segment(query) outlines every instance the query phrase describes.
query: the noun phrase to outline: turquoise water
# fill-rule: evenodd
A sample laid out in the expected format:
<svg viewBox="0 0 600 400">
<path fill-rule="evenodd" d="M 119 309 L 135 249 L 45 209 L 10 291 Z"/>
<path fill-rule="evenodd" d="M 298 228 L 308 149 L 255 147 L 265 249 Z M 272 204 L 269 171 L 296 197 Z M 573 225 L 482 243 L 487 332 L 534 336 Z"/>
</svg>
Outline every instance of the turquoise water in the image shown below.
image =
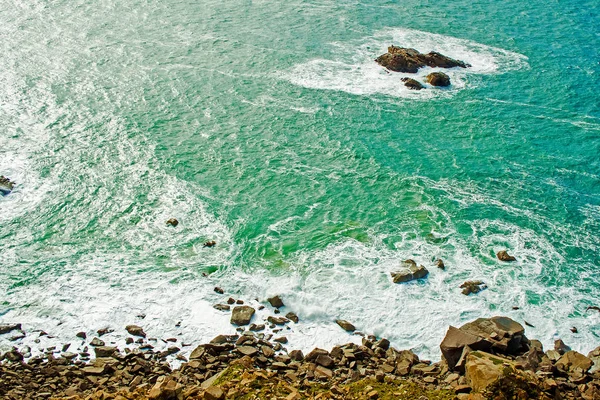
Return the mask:
<svg viewBox="0 0 600 400">
<path fill-rule="evenodd" d="M 232 331 L 227 316 L 211 307 L 223 298 L 211 290 L 216 285 L 254 305 L 277 293 L 302 320 L 289 331 L 290 347 L 328 346 L 355 339 L 331 323 L 336 317 L 352 321 L 361 331 L 391 338 L 393 344 L 435 359 L 446 328 L 478 317 L 503 314 L 532 324 L 527 333 L 549 345 L 556 337 L 585 352 L 599 344 L 600 314 L 584 310 L 600 303 L 600 121 L 599 11 L 595 1 L 472 2 L 312 1 L 59 1 L 0 2 L 0 172 L 19 183 L 13 194 L 0 199 L 0 322 L 23 322 L 27 330 L 43 329 L 64 342 L 80 331 L 112 326 L 114 341 L 121 344 L 124 324 L 138 321 L 155 337 L 181 336 L 190 343 Z M 473 64 L 471 70 L 450 71 L 453 87 L 412 92 L 403 87 L 399 74 L 388 74 L 372 61 L 391 44 L 438 51 Z M 431 269 L 427 280 L 395 286 L 388 273 L 409 257 Z M 490 287 L 476 296 L 463 297 L 458 286 L 467 279 L 483 279 Z M 519 262 L 503 264 L 494 255 L 506 248 Z M 432 266 L 436 257 L 446 261 L 446 272 Z M 181 222 L 175 230 L 164 223 L 173 216 Z M 201 246 L 207 239 L 218 242 L 214 249 Z"/>
</svg>

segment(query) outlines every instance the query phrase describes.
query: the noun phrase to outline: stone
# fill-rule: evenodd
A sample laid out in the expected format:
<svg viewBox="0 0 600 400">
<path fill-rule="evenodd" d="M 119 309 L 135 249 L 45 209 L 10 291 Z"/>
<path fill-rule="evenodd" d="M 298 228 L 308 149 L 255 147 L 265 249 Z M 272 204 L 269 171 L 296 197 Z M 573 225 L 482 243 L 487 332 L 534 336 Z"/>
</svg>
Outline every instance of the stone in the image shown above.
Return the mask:
<svg viewBox="0 0 600 400">
<path fill-rule="evenodd" d="M 571 350 L 571 348 L 565 344 L 562 340 L 563 339 L 559 339 L 555 341 L 554 346 L 554 350 L 558 352 L 561 356 L 562 355 Z"/>
<path fill-rule="evenodd" d="M 422 265 L 417 266 L 414 260 L 408 259 L 410 260 L 405 260 L 402 264 L 403 270 L 396 272 L 390 272 L 394 283 L 401 283 L 423 278 L 425 278 L 428 274 L 428 270 Z"/>
<path fill-rule="evenodd" d="M 214 290 L 216 293 L 220 294 L 224 294 L 224 290 L 223 289 L 219 287 L 215 287 Z"/>
<path fill-rule="evenodd" d="M 504 250 L 497 252 L 497 258 L 502 261 L 507 262 L 512 262 L 516 261 L 516 258 L 508 254 L 509 253 L 505 250 Z"/>
<path fill-rule="evenodd" d="M 316 367 L 314 371 L 315 377 L 320 378 L 331 379 L 333 376 L 333 372 L 332 370 L 319 365 L 319 366 Z"/>
<path fill-rule="evenodd" d="M 279 308 L 284 307 L 284 304 L 280 296 L 277 295 L 277 296 L 272 297 L 267 299 L 269 303 L 270 303 L 272 307 Z"/>
<path fill-rule="evenodd" d="M 254 347 L 248 346 L 238 346 L 236 350 L 241 354 L 243 355 L 252 357 L 258 353 L 258 349 Z"/>
<path fill-rule="evenodd" d="M 412 90 L 419 90 L 424 89 L 424 87 L 420 82 L 416 80 L 411 78 L 406 77 L 401 79 L 406 87 Z"/>
<path fill-rule="evenodd" d="M 204 243 L 203 246 L 204 247 L 212 248 L 213 247 L 216 245 L 216 241 L 208 241 Z"/>
<path fill-rule="evenodd" d="M 293 312 L 290 312 L 286 314 L 286 318 L 287 318 L 295 323 L 298 323 L 299 321 L 299 319 L 297 315 Z"/>
<path fill-rule="evenodd" d="M 181 392 L 182 392 L 183 386 L 179 384 L 172 378 L 164 376 L 160 376 L 157 380 L 155 385 L 151 388 L 148 394 L 148 400 L 179 400 Z"/>
<path fill-rule="evenodd" d="M 112 357 L 116 354 L 118 350 L 116 347 L 106 346 L 99 346 L 94 348 L 95 354 L 97 358 L 106 357 Z"/>
<path fill-rule="evenodd" d="M 345 320 L 343 320 L 339 319 L 335 321 L 340 327 L 346 331 L 350 332 L 354 332 L 356 329 L 354 325 L 349 322 Z"/>
<path fill-rule="evenodd" d="M 423 54 L 416 50 L 411 48 L 405 48 L 392 46 L 388 47 L 388 52 L 382 55 L 375 60 L 377 63 L 390 70 L 395 72 L 416 73 L 421 68 L 427 66 L 431 67 L 448 68 L 458 67 L 465 68 L 469 67 L 470 65 L 461 61 L 453 59 L 436 52 L 431 52 L 427 54 Z"/>
<path fill-rule="evenodd" d="M 315 363 L 322 366 L 327 368 L 331 368 L 334 364 L 334 360 L 330 357 L 327 355 L 319 354 L 315 360 Z"/>
<path fill-rule="evenodd" d="M 591 373 L 595 372 L 600 371 L 600 346 L 588 353 L 587 357 L 592 360 L 593 364 L 592 367 L 589 372 Z"/>
<path fill-rule="evenodd" d="M 273 339 L 273 341 L 279 343 L 283 344 L 287 344 L 288 342 L 288 341 L 287 337 L 283 336 L 281 337 L 280 337 Z"/>
<path fill-rule="evenodd" d="M 272 324 L 279 325 L 279 326 L 284 325 L 289 321 L 287 318 L 283 317 L 279 317 L 269 316 L 267 319 L 268 322 Z"/>
<path fill-rule="evenodd" d="M 14 330 L 21 330 L 22 328 L 20 323 L 16 323 L 18 324 L 0 324 L 0 334 L 5 334 L 10 332 Z M 1 175 L 0 178 L 3 178 Z"/>
<path fill-rule="evenodd" d="M 443 261 L 444 260 L 438 259 L 437 259 L 435 263 L 435 265 L 439 268 L 443 270 L 445 270 L 445 265 Z"/>
<path fill-rule="evenodd" d="M 302 351 L 300 350 L 294 350 L 289 353 L 290 358 L 294 361 L 302 361 L 304 360 L 304 356 Z"/>
<path fill-rule="evenodd" d="M 126 327 L 126 331 L 133 336 L 146 337 L 146 333 L 144 332 L 142 328 L 136 325 L 127 325 Z"/>
<path fill-rule="evenodd" d="M 442 72 L 434 72 L 427 75 L 426 78 L 427 81 L 430 85 L 438 87 L 445 87 L 450 86 L 451 83 L 448 75 Z"/>
<path fill-rule="evenodd" d="M 593 365 L 593 361 L 589 358 L 580 353 L 571 350 L 566 352 L 560 358 L 555 364 L 555 367 L 561 372 L 569 374 L 573 374 L 577 373 L 584 374 L 588 372 Z"/>
<path fill-rule="evenodd" d="M 467 281 L 460 285 L 460 288 L 462 288 L 462 294 L 467 295 L 479 293 L 481 291 L 487 288 L 487 286 L 484 282 L 479 280 L 474 280 L 476 281 Z"/>
<path fill-rule="evenodd" d="M 9 178 L 2 175 L 0 177 L 0 195 L 5 196 L 11 193 L 14 188 L 15 184 L 14 182 L 9 179 Z"/>
<path fill-rule="evenodd" d="M 207 400 L 221 400 L 225 399 L 225 394 L 221 388 L 214 386 L 210 386 L 212 387 L 207 388 L 204 394 L 204 399 Z"/>
<path fill-rule="evenodd" d="M 87 336 L 85 332 L 78 332 L 76 335 L 76 337 L 80 338 L 84 340 L 88 337 Z"/>
<path fill-rule="evenodd" d="M 199 359 L 203 357 L 206 351 L 205 346 L 201 345 L 194 349 L 190 355 L 190 360 Z"/>
<path fill-rule="evenodd" d="M 223 311 L 229 311 L 231 309 L 230 305 L 226 304 L 216 304 L 212 307 L 215 308 L 216 310 Z"/>
<path fill-rule="evenodd" d="M 248 325 L 250 322 L 255 312 L 255 309 L 251 307 L 246 305 L 238 306 L 233 308 L 232 314 L 230 322 L 235 325 L 241 326 L 242 325 Z"/>
<path fill-rule="evenodd" d="M 92 346 L 104 346 L 105 344 L 105 342 L 100 339 L 96 337 L 90 342 L 91 347 Z"/>
<path fill-rule="evenodd" d="M 505 374 L 505 368 L 510 365 L 510 360 L 491 354 L 479 351 L 473 351 L 467 356 L 467 360 L 465 366 L 465 376 L 470 387 L 471 387 L 476 391 L 482 391 L 495 382 Z"/>
<path fill-rule="evenodd" d="M 173 227 L 177 227 L 179 223 L 179 221 L 175 218 L 171 218 L 166 221 L 166 224 Z"/>
</svg>

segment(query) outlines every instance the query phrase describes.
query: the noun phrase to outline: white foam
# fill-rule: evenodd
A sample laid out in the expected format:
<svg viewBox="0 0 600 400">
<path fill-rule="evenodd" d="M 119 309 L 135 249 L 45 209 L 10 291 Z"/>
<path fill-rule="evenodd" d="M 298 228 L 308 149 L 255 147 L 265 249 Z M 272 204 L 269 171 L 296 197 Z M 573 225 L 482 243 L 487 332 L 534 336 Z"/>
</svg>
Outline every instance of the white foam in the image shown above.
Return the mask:
<svg viewBox="0 0 600 400">
<path fill-rule="evenodd" d="M 289 71 L 283 73 L 282 77 L 297 85 L 309 88 L 342 91 L 358 95 L 371 95 L 380 94 L 388 96 L 416 99 L 426 99 L 450 95 L 457 91 L 476 84 L 475 75 L 498 73 L 528 67 L 527 56 L 463 39 L 416 30 L 392 28 L 380 31 L 369 37 L 346 43 L 331 43 L 332 59 L 314 59 L 295 66 Z M 402 77 L 412 77 L 424 83 L 426 75 L 437 69 L 422 67 L 417 74 L 408 74 L 389 72 L 373 61 L 376 57 L 386 52 L 390 44 L 415 48 L 422 52 L 437 51 L 450 57 L 462 60 L 473 66 L 467 69 L 457 68 L 444 70 L 451 78 L 452 86 L 448 89 L 433 88 L 425 83 L 430 90 L 417 91 L 408 89 L 401 80 Z"/>
</svg>

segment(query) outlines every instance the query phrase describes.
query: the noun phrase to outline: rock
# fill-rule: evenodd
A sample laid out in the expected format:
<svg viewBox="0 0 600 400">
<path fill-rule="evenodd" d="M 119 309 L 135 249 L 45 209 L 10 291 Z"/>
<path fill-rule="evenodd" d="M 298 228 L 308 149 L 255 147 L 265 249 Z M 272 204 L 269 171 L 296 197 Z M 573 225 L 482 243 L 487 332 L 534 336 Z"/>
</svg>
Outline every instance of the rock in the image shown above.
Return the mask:
<svg viewBox="0 0 600 400">
<path fill-rule="evenodd" d="M 460 288 L 462 288 L 462 294 L 467 295 L 479 293 L 481 291 L 487 288 L 487 286 L 484 282 L 479 280 L 474 280 L 476 281 L 467 281 L 460 285 Z"/>
<path fill-rule="evenodd" d="M 212 307 L 215 308 L 216 310 L 223 311 L 229 311 L 231 309 L 230 305 L 226 304 L 216 304 Z"/>
<path fill-rule="evenodd" d="M 421 68 L 426 66 L 444 68 L 449 68 L 458 67 L 465 68 L 470 66 L 470 65 L 458 60 L 453 59 L 436 52 L 431 52 L 427 54 L 423 54 L 416 50 L 411 48 L 404 48 L 393 46 L 388 47 L 388 52 L 382 55 L 375 60 L 377 63 L 392 71 L 410 73 L 416 73 Z"/>
<path fill-rule="evenodd" d="M 179 384 L 172 378 L 165 376 L 160 376 L 157 380 L 155 385 L 151 389 L 148 394 L 148 400 L 178 400 L 182 391 L 183 386 Z"/>
<path fill-rule="evenodd" d="M 467 357 L 465 368 L 465 376 L 469 385 L 476 391 L 481 391 L 483 390 L 505 375 L 505 369 L 511 365 L 511 361 L 502 357 L 479 351 L 472 351 Z"/>
<path fill-rule="evenodd" d="M 435 263 L 435 265 L 439 268 L 443 270 L 445 270 L 445 265 L 443 261 L 444 260 L 438 259 L 437 259 Z"/>
<path fill-rule="evenodd" d="M 561 356 L 562 355 L 571 350 L 571 348 L 565 344 L 562 340 L 563 339 L 559 339 L 555 341 L 554 346 L 554 350 L 558 352 Z"/>
<path fill-rule="evenodd" d="M 21 330 L 22 328 L 21 324 L 17 323 L 18 324 L 0 324 L 0 334 L 5 334 L 10 332 L 14 330 Z M 0 176 L 1 179 L 3 177 L 1 176 Z"/>
<path fill-rule="evenodd" d="M 166 221 L 166 224 L 171 226 L 173 227 L 177 227 L 179 223 L 179 221 L 175 218 L 171 218 Z"/>
<path fill-rule="evenodd" d="M 105 342 L 100 339 L 96 337 L 90 342 L 91 347 L 92 346 L 104 346 L 105 344 Z"/>
<path fill-rule="evenodd" d="M 0 195 L 4 196 L 7 195 L 12 192 L 13 188 L 14 190 L 15 183 L 13 182 L 8 178 L 2 175 L 1 177 L 0 175 Z"/>
<path fill-rule="evenodd" d="M 116 347 L 106 346 L 99 346 L 94 348 L 96 358 L 109 357 L 113 357 L 117 352 L 118 351 Z"/>
<path fill-rule="evenodd" d="M 561 372 L 569 374 L 573 374 L 577 373 L 584 374 L 588 372 L 593 365 L 593 361 L 589 358 L 575 351 L 571 350 L 562 355 L 559 360 L 555 364 L 556 368 Z"/>
<path fill-rule="evenodd" d="M 424 89 L 424 87 L 421 83 L 414 79 L 405 77 L 401 79 L 406 87 L 412 90 L 419 90 Z"/>
<path fill-rule="evenodd" d="M 205 346 L 201 345 L 194 349 L 190 355 L 189 359 L 191 360 L 198 359 L 202 358 L 202 357 L 205 353 Z"/>
<path fill-rule="evenodd" d="M 273 339 L 273 341 L 282 344 L 287 344 L 288 342 L 288 341 L 287 337 L 283 336 L 281 337 L 280 337 Z"/>
<path fill-rule="evenodd" d="M 591 359 L 593 363 L 593 365 L 589 373 L 593 372 L 600 371 L 600 346 L 593 350 L 589 353 L 588 353 L 587 357 Z"/>
<path fill-rule="evenodd" d="M 487 352 L 493 351 L 498 354 L 513 355 L 517 355 L 521 351 L 527 350 L 527 339 L 524 335 L 524 327 L 517 322 L 507 317 L 497 317 L 488 318 L 480 318 L 464 325 L 458 329 L 450 326 L 440 346 L 442 352 L 443 358 L 447 363 L 450 370 L 454 370 L 466 347 L 475 350 Z"/>
<path fill-rule="evenodd" d="M 508 254 L 509 253 L 505 250 L 504 250 L 497 252 L 497 258 L 502 261 L 507 262 L 512 262 L 516 261 L 516 258 Z"/>
<path fill-rule="evenodd" d="M 279 317 L 269 316 L 267 319 L 268 322 L 272 324 L 279 325 L 279 326 L 284 325 L 289 321 L 287 318 L 283 317 Z"/>
<path fill-rule="evenodd" d="M 304 360 L 304 356 L 302 351 L 300 350 L 294 350 L 289 353 L 289 357 L 294 361 L 302 361 Z"/>
<path fill-rule="evenodd" d="M 203 244 L 203 247 L 207 247 L 210 248 L 215 246 L 216 245 L 216 241 L 208 241 Z"/>
<path fill-rule="evenodd" d="M 315 360 L 315 363 L 322 366 L 326 368 L 330 368 L 334 366 L 334 360 L 330 357 L 327 355 L 319 354 Z"/>
<path fill-rule="evenodd" d="M 433 86 L 442 87 L 446 87 L 451 85 L 449 76 L 442 72 L 434 72 L 429 74 L 428 74 L 426 78 L 427 82 Z"/>
<path fill-rule="evenodd" d="M 224 290 L 223 289 L 219 287 L 215 287 L 214 290 L 216 293 L 220 294 L 224 294 Z"/>
<path fill-rule="evenodd" d="M 230 322 L 235 325 L 241 326 L 242 325 L 248 325 L 253 316 L 255 312 L 255 309 L 246 305 L 241 306 L 237 306 L 233 308 L 232 314 Z"/>
<path fill-rule="evenodd" d="M 100 336 L 102 336 L 109 333 L 115 331 L 107 327 L 104 328 L 100 328 L 102 329 L 97 330 L 97 334 Z"/>
<path fill-rule="evenodd" d="M 335 321 L 340 327 L 346 331 L 350 332 L 354 332 L 356 329 L 354 325 L 349 322 L 345 320 L 343 320 L 339 319 Z"/>
<path fill-rule="evenodd" d="M 84 340 L 88 337 L 87 336 L 85 332 L 78 332 L 76 335 L 76 337 L 80 338 Z"/>
<path fill-rule="evenodd" d="M 424 278 L 428 275 L 428 271 L 425 267 L 421 265 L 417 266 L 414 260 L 408 259 L 410 260 L 405 260 L 402 264 L 404 270 L 397 272 L 390 272 L 394 283 L 400 283 L 407 282 L 412 280 Z"/>
<path fill-rule="evenodd" d="M 271 306 L 276 308 L 280 308 L 284 306 L 284 304 L 280 296 L 275 296 L 267 299 Z"/>
<path fill-rule="evenodd" d="M 207 389 L 206 390 L 204 394 L 204 399 L 207 400 L 221 400 L 225 399 L 225 394 L 221 388 L 214 386 L 212 386 Z"/>
<path fill-rule="evenodd" d="M 297 315 L 293 312 L 290 312 L 286 314 L 286 318 L 287 318 L 295 323 L 298 323 L 299 321 L 299 319 Z"/>
<path fill-rule="evenodd" d="M 578 333 L 578 329 L 575 327 L 571 327 L 570 330 L 572 333 Z"/>
<path fill-rule="evenodd" d="M 23 360 L 24 358 L 23 354 L 20 352 L 15 348 L 12 349 L 12 350 L 4 354 L 4 359 L 5 359 L 12 362 L 19 362 Z"/>
<path fill-rule="evenodd" d="M 237 349 L 238 352 L 243 355 L 252 357 L 258 353 L 258 349 L 254 347 L 248 346 L 241 346 L 237 347 Z"/>
<path fill-rule="evenodd" d="M 136 325 L 127 325 L 126 327 L 126 331 L 133 336 L 146 337 L 146 333 L 144 332 L 142 328 Z"/>
</svg>

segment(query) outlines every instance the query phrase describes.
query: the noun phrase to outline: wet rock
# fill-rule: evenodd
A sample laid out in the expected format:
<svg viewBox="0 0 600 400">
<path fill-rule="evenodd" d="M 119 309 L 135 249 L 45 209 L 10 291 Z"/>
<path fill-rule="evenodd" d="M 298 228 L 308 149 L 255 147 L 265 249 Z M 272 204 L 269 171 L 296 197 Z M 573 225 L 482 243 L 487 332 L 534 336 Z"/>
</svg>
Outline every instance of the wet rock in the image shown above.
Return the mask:
<svg viewBox="0 0 600 400">
<path fill-rule="evenodd" d="M 146 337 L 146 333 L 144 332 L 142 328 L 136 325 L 127 325 L 126 327 L 126 331 L 133 336 Z"/>
<path fill-rule="evenodd" d="M 283 317 L 279 317 L 269 316 L 267 319 L 268 322 L 272 324 L 282 326 L 280 325 L 285 325 L 285 324 L 290 321 L 287 318 Z"/>
<path fill-rule="evenodd" d="M 444 260 L 438 259 L 437 259 L 435 263 L 435 265 L 439 268 L 443 270 L 445 270 L 445 265 L 443 261 Z"/>
<path fill-rule="evenodd" d="M 4 196 L 10 194 L 14 188 L 15 184 L 14 182 L 13 182 L 8 178 L 2 175 L 1 177 L 0 175 L 0 195 Z"/>
<path fill-rule="evenodd" d="M 290 312 L 286 314 L 286 318 L 287 318 L 295 323 L 298 323 L 299 321 L 299 319 L 297 315 L 293 312 Z"/>
<path fill-rule="evenodd" d="M 183 389 L 183 386 L 177 383 L 173 378 L 165 376 L 160 376 L 157 380 L 155 385 L 151 389 L 148 394 L 148 400 L 178 400 Z"/>
<path fill-rule="evenodd" d="M 559 339 L 555 341 L 554 346 L 554 350 L 558 352 L 561 356 L 572 349 L 561 340 L 563 339 Z"/>
<path fill-rule="evenodd" d="M 423 54 L 416 50 L 411 48 L 406 48 L 390 46 L 387 53 L 383 54 L 374 61 L 392 71 L 410 73 L 416 73 L 421 68 L 427 66 L 432 67 L 449 68 L 458 67 L 465 68 L 471 66 L 461 61 L 453 59 L 436 52 L 431 52 L 427 54 Z"/>
<path fill-rule="evenodd" d="M 108 357 L 113 357 L 117 352 L 118 351 L 116 347 L 106 346 L 99 346 L 94 348 L 95 354 L 97 358 Z"/>
<path fill-rule="evenodd" d="M 226 304 L 216 304 L 212 307 L 220 311 L 229 311 L 231 309 L 230 305 Z"/>
<path fill-rule="evenodd" d="M 451 82 L 449 76 L 442 72 L 434 72 L 429 74 L 428 74 L 426 78 L 427 82 L 433 86 L 441 87 L 445 87 L 450 86 Z"/>
<path fill-rule="evenodd" d="M 177 227 L 179 223 L 179 221 L 175 218 L 171 218 L 166 221 L 166 224 L 173 227 Z"/>
<path fill-rule="evenodd" d="M 460 288 L 462 288 L 462 294 L 467 295 L 479 293 L 481 291 L 487 288 L 487 286 L 484 282 L 479 280 L 474 280 L 476 281 L 467 281 L 460 285 Z"/>
<path fill-rule="evenodd" d="M 412 90 L 419 90 L 424 89 L 424 87 L 421 83 L 414 79 L 405 77 L 401 79 L 406 87 Z"/>
<path fill-rule="evenodd" d="M 15 324 L 0 324 L 0 334 L 5 334 L 10 332 L 14 330 L 21 330 L 22 328 L 21 324 L 19 323 Z"/>
<path fill-rule="evenodd" d="M 78 332 L 76 335 L 76 337 L 80 338 L 84 340 L 88 337 L 87 336 L 85 332 Z"/>
<path fill-rule="evenodd" d="M 91 347 L 92 346 L 104 346 L 105 344 L 105 342 L 100 339 L 96 337 L 90 342 Z"/>
<path fill-rule="evenodd" d="M 99 336 L 102 336 L 109 333 L 113 332 L 114 330 L 107 327 L 103 328 L 100 329 L 96 331 Z"/>
<path fill-rule="evenodd" d="M 572 333 L 578 333 L 578 329 L 575 327 L 571 327 L 570 330 Z"/>
<path fill-rule="evenodd" d="M 512 262 L 516 261 L 516 258 L 508 254 L 509 253 L 505 250 L 504 250 L 497 252 L 497 258 L 502 261 L 507 262 Z"/>
<path fill-rule="evenodd" d="M 267 299 L 271 306 L 276 308 L 280 308 L 284 306 L 284 304 L 280 296 L 275 296 Z"/>
<path fill-rule="evenodd" d="M 577 373 L 584 374 L 588 372 L 593 365 L 593 361 L 589 358 L 575 351 L 571 350 L 562 355 L 555 365 L 557 369 L 561 372 L 569 374 L 573 374 Z"/>
<path fill-rule="evenodd" d="M 343 320 L 339 319 L 335 321 L 340 327 L 346 331 L 350 332 L 354 332 L 356 329 L 354 325 L 349 322 L 345 320 Z"/>
<path fill-rule="evenodd" d="M 304 356 L 302 351 L 300 350 L 294 350 L 289 353 L 290 358 L 294 361 L 302 361 L 304 360 Z"/>
<path fill-rule="evenodd" d="M 414 260 L 408 259 L 410 260 L 405 260 L 402 264 L 403 270 L 396 272 L 390 272 L 394 283 L 401 283 L 423 278 L 428 275 L 428 270 L 422 265 L 417 266 Z"/>
<path fill-rule="evenodd" d="M 220 294 L 224 294 L 224 290 L 223 289 L 219 287 L 215 287 L 214 290 L 216 293 Z"/>
<path fill-rule="evenodd" d="M 216 241 L 208 241 L 203 244 L 203 247 L 207 247 L 210 248 L 215 246 L 216 245 Z"/>
<path fill-rule="evenodd" d="M 237 306 L 233 308 L 232 314 L 230 322 L 235 325 L 241 326 L 242 325 L 248 325 L 253 316 L 255 312 L 255 309 L 246 305 L 241 306 Z"/>
<path fill-rule="evenodd" d="M 273 339 L 273 341 L 279 343 L 283 344 L 287 344 L 288 343 L 288 339 L 285 336 L 281 336 L 283 337 L 280 337 Z"/>
</svg>

